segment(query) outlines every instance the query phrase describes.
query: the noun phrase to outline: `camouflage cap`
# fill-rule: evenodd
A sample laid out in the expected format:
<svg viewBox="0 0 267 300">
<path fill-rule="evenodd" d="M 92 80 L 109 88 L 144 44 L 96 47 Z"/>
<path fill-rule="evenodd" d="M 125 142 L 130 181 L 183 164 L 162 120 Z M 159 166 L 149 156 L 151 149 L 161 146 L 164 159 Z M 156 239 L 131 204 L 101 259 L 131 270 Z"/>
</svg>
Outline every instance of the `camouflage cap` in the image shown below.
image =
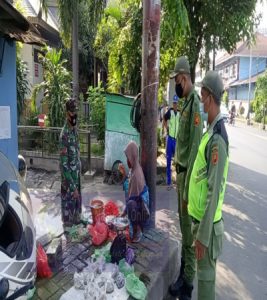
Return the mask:
<svg viewBox="0 0 267 300">
<path fill-rule="evenodd" d="M 201 83 L 201 86 L 205 88 L 211 92 L 215 98 L 215 99 L 220 105 L 221 98 L 223 94 L 224 90 L 223 82 L 221 77 L 218 73 L 217 71 L 208 71 L 203 79 Z"/>
<path fill-rule="evenodd" d="M 175 77 L 176 75 L 181 74 L 190 74 L 190 66 L 188 60 L 185 56 L 182 56 L 177 59 L 174 71 L 170 74 L 170 77 L 171 79 Z"/>
<path fill-rule="evenodd" d="M 71 99 L 69 99 L 66 103 L 66 111 L 73 112 L 77 111 L 77 108 L 75 100 Z"/>
</svg>

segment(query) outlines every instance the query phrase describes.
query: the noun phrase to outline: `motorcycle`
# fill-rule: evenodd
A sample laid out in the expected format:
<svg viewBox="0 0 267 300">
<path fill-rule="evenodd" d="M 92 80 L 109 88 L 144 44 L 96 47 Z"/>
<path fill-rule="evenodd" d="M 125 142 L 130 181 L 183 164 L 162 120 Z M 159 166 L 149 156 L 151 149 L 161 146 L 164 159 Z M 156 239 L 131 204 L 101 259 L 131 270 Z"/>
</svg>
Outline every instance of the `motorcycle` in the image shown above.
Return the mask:
<svg viewBox="0 0 267 300">
<path fill-rule="evenodd" d="M 235 124 L 235 113 L 231 112 L 230 113 L 229 124 L 234 126 Z"/>
<path fill-rule="evenodd" d="M 0 150 L 0 238 L 0 300 L 28 299 L 26 295 L 27 291 L 33 288 L 36 277 L 36 233 L 33 221 L 33 215 L 30 197 L 24 182 L 14 165 L 10 162 L 4 154 Z"/>
</svg>

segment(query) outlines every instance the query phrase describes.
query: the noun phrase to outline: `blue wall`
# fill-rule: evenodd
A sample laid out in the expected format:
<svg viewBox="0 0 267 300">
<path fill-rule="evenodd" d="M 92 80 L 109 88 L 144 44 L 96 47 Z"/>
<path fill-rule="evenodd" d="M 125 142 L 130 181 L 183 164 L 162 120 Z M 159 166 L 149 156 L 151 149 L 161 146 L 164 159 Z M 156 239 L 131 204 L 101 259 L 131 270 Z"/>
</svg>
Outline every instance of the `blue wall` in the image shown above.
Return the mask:
<svg viewBox="0 0 267 300">
<path fill-rule="evenodd" d="M 233 87 L 229 89 L 229 100 L 239 100 L 248 101 L 248 93 L 249 89 L 248 85 L 240 85 L 242 86 Z M 250 100 L 253 100 L 254 98 L 255 87 L 255 83 L 251 83 Z"/>
<path fill-rule="evenodd" d="M 2 69 L 0 75 L 0 106 L 10 106 L 11 122 L 11 139 L 0 139 L 0 150 L 14 163 L 17 168 L 18 164 L 18 159 L 17 161 L 18 153 L 18 147 L 17 124 L 17 111 L 16 88 L 16 47 L 15 42 L 11 41 L 5 43 L 5 48 L 2 66 Z M 3 45 L 3 38 L 0 38 L 0 45 Z"/>
<path fill-rule="evenodd" d="M 253 76 L 264 71 L 266 68 L 266 58 L 254 57 L 252 59 L 251 72 L 251 76 Z M 239 80 L 241 80 L 249 78 L 249 74 L 250 58 L 248 57 L 240 57 L 239 70 Z"/>
</svg>

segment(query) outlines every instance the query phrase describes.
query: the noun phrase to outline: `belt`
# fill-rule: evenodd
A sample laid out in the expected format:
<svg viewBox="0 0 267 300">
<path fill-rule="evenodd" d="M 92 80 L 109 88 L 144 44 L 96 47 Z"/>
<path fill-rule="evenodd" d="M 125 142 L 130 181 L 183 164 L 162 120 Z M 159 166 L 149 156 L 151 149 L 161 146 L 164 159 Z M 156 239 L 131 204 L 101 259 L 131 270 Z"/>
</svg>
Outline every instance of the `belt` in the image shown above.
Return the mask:
<svg viewBox="0 0 267 300">
<path fill-rule="evenodd" d="M 192 222 L 195 224 L 199 224 L 201 222 L 191 216 Z"/>
<path fill-rule="evenodd" d="M 199 224 L 200 222 L 200 221 L 191 216 L 192 222 L 195 224 Z M 213 223 L 214 224 L 219 223 L 222 219 L 221 217 L 221 219 Z"/>
<path fill-rule="evenodd" d="M 184 167 L 179 164 L 176 164 L 176 170 L 177 174 L 179 174 L 183 172 L 186 172 L 187 170 L 188 169 Z"/>
<path fill-rule="evenodd" d="M 169 135 L 167 136 L 170 137 L 172 139 L 176 140 L 176 138 Z"/>
</svg>

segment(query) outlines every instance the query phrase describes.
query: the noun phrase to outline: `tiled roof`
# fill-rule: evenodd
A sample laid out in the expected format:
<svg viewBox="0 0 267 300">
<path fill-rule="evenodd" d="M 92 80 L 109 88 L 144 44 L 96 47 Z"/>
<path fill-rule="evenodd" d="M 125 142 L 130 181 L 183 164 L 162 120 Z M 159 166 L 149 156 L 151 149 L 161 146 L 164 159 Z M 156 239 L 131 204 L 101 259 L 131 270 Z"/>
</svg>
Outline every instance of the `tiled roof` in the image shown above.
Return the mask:
<svg viewBox="0 0 267 300">
<path fill-rule="evenodd" d="M 252 45 L 251 52 L 253 57 L 267 57 L 267 36 L 264 35 L 260 33 L 256 33 L 255 42 L 256 43 Z M 226 53 L 216 61 L 216 66 L 217 66 L 228 60 L 233 57 L 242 56 L 250 56 L 250 48 L 248 47 L 248 43 L 246 40 L 245 42 L 241 42 L 237 43 L 236 50 L 234 50 L 232 54 Z"/>
<path fill-rule="evenodd" d="M 238 80 L 230 84 L 229 86 L 232 87 L 240 85 L 249 84 L 249 82 L 254 83 L 258 80 L 256 79 L 261 76 L 262 74 L 263 76 L 263 72 L 254 76 L 249 79 L 249 78 L 241 80 Z"/>
<path fill-rule="evenodd" d="M 20 41 L 24 43 L 35 44 L 44 44 L 44 41 L 39 34 L 38 30 L 34 28 L 32 24 L 25 19 L 11 4 L 4 0 L 0 1 L 0 12 L 1 10 L 0 19 L 0 32 L 1 34 L 17 41 Z"/>
</svg>

